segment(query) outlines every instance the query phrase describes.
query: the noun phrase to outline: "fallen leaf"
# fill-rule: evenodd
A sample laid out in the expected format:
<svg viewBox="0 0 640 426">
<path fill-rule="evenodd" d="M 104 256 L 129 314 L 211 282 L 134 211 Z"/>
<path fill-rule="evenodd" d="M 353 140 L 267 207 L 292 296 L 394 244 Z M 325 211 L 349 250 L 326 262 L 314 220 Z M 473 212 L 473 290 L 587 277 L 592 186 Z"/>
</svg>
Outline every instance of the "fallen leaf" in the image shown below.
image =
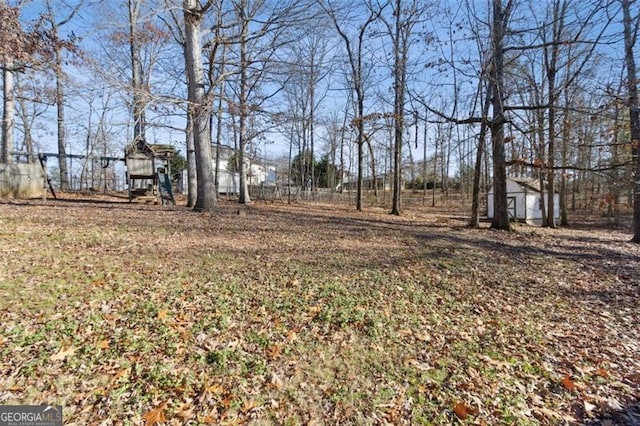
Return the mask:
<svg viewBox="0 0 640 426">
<path fill-rule="evenodd" d="M 59 352 L 51 356 L 50 359 L 52 361 L 56 361 L 63 360 L 69 356 L 71 356 L 75 354 L 76 348 L 75 348 L 71 346 L 67 347 L 62 347 Z"/>
<path fill-rule="evenodd" d="M 215 417 L 211 415 L 207 415 L 203 420 L 205 424 L 211 425 L 219 423 L 216 417 Z"/>
<path fill-rule="evenodd" d="M 145 421 L 145 426 L 153 426 L 159 423 L 162 423 L 166 421 L 165 410 L 168 403 L 165 401 L 142 416 Z"/>
<path fill-rule="evenodd" d="M 266 355 L 269 360 L 274 360 L 280 357 L 281 355 L 282 345 L 277 344 L 271 346 L 266 349 Z"/>
<path fill-rule="evenodd" d="M 212 384 L 214 385 L 206 386 L 205 388 L 206 392 L 212 393 L 218 395 L 222 394 L 224 392 L 224 388 L 221 385 L 217 384 Z"/>
<path fill-rule="evenodd" d="M 573 391 L 576 389 L 575 382 L 571 379 L 569 375 L 567 374 L 562 380 L 562 385 L 569 391 Z"/>
<path fill-rule="evenodd" d="M 175 415 L 179 418 L 184 422 L 188 421 L 194 417 L 194 407 L 189 403 L 184 403 L 178 407 L 175 411 Z"/>
<path fill-rule="evenodd" d="M 419 364 L 418 360 L 414 358 L 408 357 L 404 359 L 403 360 L 403 365 L 406 367 L 411 366 L 415 366 Z"/>
<path fill-rule="evenodd" d="M 604 369 L 603 368 L 599 368 L 595 373 L 596 376 L 599 376 L 606 379 L 610 376 L 608 372 Z"/>
<path fill-rule="evenodd" d="M 225 409 L 226 410 L 228 410 L 230 407 L 232 403 L 235 396 L 233 394 L 229 394 L 225 396 L 221 402 Z"/>
<path fill-rule="evenodd" d="M 167 318 L 168 314 L 168 309 L 163 309 L 158 312 L 157 317 L 159 320 L 163 320 Z"/>
<path fill-rule="evenodd" d="M 584 409 L 586 413 L 588 413 L 594 410 L 596 407 L 595 405 L 590 403 L 586 401 L 583 401 L 584 405 Z"/>
<path fill-rule="evenodd" d="M 242 409 L 243 413 L 247 413 L 259 406 L 258 405 L 255 401 L 251 400 L 250 401 L 246 401 L 243 405 Z"/>
<path fill-rule="evenodd" d="M 109 349 L 110 347 L 110 343 L 108 339 L 104 339 L 97 342 L 96 346 L 100 349 Z"/>
<path fill-rule="evenodd" d="M 475 407 L 471 407 L 466 404 L 467 403 L 462 402 L 458 402 L 454 407 L 454 412 L 459 419 L 464 420 L 470 415 L 475 417 L 478 413 L 478 411 Z"/>
<path fill-rule="evenodd" d="M 269 380 L 269 386 L 279 390 L 280 389 L 281 389 L 283 385 L 282 380 L 276 373 L 271 373 Z"/>
<path fill-rule="evenodd" d="M 550 419 L 556 420 L 562 418 L 562 416 L 559 412 L 545 408 L 546 407 L 540 407 L 538 408 L 534 408 L 533 413 L 534 417 L 535 417 L 539 420 L 543 420 L 547 421 Z"/>
<path fill-rule="evenodd" d="M 106 283 L 107 282 L 103 279 L 97 279 L 93 281 L 92 282 L 91 284 L 95 286 L 100 287 L 104 286 Z"/>
</svg>

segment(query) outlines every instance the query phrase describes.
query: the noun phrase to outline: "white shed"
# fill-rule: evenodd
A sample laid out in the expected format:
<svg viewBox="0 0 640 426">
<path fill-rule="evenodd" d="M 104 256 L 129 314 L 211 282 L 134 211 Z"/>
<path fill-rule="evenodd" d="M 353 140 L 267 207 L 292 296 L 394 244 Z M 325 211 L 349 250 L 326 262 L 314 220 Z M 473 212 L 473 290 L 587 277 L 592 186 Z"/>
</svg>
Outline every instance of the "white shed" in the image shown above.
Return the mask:
<svg viewBox="0 0 640 426">
<path fill-rule="evenodd" d="M 542 224 L 542 214 L 541 203 L 544 202 L 547 208 L 547 191 L 541 192 L 539 180 L 534 179 L 516 178 L 507 178 L 507 207 L 509 215 L 512 220 L 516 220 L 523 221 L 530 224 Z M 487 193 L 487 216 L 493 219 L 494 209 L 493 204 L 494 203 L 493 188 Z M 560 219 L 559 195 L 556 191 L 554 195 L 554 218 Z"/>
</svg>

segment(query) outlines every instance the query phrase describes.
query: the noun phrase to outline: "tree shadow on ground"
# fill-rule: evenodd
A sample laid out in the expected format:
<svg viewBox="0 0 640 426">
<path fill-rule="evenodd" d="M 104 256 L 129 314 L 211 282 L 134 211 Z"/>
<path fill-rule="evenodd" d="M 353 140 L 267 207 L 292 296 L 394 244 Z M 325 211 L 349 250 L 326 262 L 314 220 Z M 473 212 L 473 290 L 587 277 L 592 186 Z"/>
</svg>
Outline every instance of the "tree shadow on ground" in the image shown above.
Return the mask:
<svg viewBox="0 0 640 426">
<path fill-rule="evenodd" d="M 587 426 L 635 426 L 640 425 L 640 402 L 636 401 L 625 407 L 619 410 L 613 410 L 609 412 L 605 412 L 598 415 L 596 419 L 588 421 L 584 423 Z"/>
</svg>

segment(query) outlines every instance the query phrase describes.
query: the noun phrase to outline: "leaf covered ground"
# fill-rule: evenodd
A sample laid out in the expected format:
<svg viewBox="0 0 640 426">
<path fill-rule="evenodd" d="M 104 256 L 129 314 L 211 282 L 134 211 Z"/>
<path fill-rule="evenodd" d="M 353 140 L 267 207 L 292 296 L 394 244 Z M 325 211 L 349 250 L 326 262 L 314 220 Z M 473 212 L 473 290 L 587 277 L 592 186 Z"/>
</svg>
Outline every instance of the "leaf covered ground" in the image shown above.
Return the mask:
<svg viewBox="0 0 640 426">
<path fill-rule="evenodd" d="M 467 229 L 462 219 L 415 208 L 400 218 L 375 209 L 360 214 L 349 208 L 323 205 L 257 204 L 239 212 L 236 204 L 223 203 L 215 214 L 198 214 L 181 207 L 161 207 L 102 200 L 0 202 L 0 404 L 63 404 L 65 425 L 297 424 L 577 424 L 628 425 L 640 423 L 640 247 L 630 243 L 628 231 L 590 228 L 551 230 L 518 225 L 513 233 Z"/>
</svg>

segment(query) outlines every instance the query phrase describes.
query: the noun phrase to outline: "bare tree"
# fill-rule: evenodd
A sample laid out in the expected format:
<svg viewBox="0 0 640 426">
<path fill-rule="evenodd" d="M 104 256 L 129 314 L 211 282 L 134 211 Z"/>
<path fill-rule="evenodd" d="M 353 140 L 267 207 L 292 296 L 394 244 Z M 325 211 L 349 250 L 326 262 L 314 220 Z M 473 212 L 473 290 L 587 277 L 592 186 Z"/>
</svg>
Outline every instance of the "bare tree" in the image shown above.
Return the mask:
<svg viewBox="0 0 640 426">
<path fill-rule="evenodd" d="M 11 152 L 14 148 L 14 124 L 15 104 L 14 81 L 14 61 L 7 55 L 3 63 L 3 111 L 2 134 L 2 162 L 11 164 L 12 160 Z"/>
<path fill-rule="evenodd" d="M 494 211 L 491 227 L 495 229 L 511 230 L 510 220 L 507 208 L 506 167 L 505 150 L 505 139 L 504 126 L 506 122 L 504 104 L 505 97 L 504 84 L 504 59 L 505 37 L 511 13 L 514 6 L 514 0 L 507 0 L 505 4 L 500 0 L 493 0 L 492 5 L 491 48 L 492 58 L 489 73 L 489 90 L 491 94 L 492 116 L 490 124 L 491 134 L 493 167 Z"/>
<path fill-rule="evenodd" d="M 206 95 L 204 83 L 204 71 L 202 59 L 201 30 L 202 22 L 206 13 L 213 5 L 213 0 L 207 1 L 204 5 L 198 0 L 184 0 L 183 8 L 185 31 L 185 40 L 184 51 L 186 64 L 189 108 L 189 118 L 194 144 L 197 181 L 197 195 L 194 210 L 199 211 L 213 211 L 217 205 L 217 197 L 213 172 L 210 125 L 209 116 L 211 109 L 210 103 Z"/>
<path fill-rule="evenodd" d="M 57 143 L 59 164 L 60 182 L 60 187 L 63 191 L 69 189 L 69 174 L 67 162 L 66 151 L 65 106 L 65 89 L 67 82 L 67 77 L 63 67 L 65 60 L 64 51 L 76 52 L 77 50 L 74 39 L 64 39 L 60 34 L 60 29 L 69 23 L 76 15 L 83 5 L 84 1 L 79 1 L 72 8 L 68 9 L 62 18 L 57 18 L 56 13 L 62 9 L 58 5 L 54 4 L 54 0 L 46 0 L 46 11 L 43 28 L 42 35 L 47 45 L 48 55 L 50 55 L 56 82 L 57 133 Z"/>
<path fill-rule="evenodd" d="M 142 0 L 128 0 L 129 29 L 129 40 L 131 67 L 132 114 L 134 126 L 133 137 L 133 141 L 145 140 L 145 107 L 143 77 L 143 71 L 141 55 L 141 37 L 139 29 L 139 25 L 140 13 L 142 4 Z"/>
<path fill-rule="evenodd" d="M 31 162 L 35 161 L 36 157 L 35 153 L 36 145 L 33 134 L 37 124 L 37 119 L 47 112 L 49 106 L 54 105 L 54 93 L 43 79 L 39 79 L 37 73 L 28 71 L 17 75 L 16 95 L 17 105 L 17 114 L 19 118 L 16 129 L 22 132 L 22 147 L 18 150 L 26 153 L 27 161 Z"/>
<path fill-rule="evenodd" d="M 634 55 L 634 50 L 637 39 L 639 24 L 640 26 L 640 15 L 636 7 L 636 15 L 632 16 L 631 8 L 635 1 L 633 0 L 621 0 L 623 12 L 625 58 L 627 70 L 627 79 L 628 101 L 630 128 L 630 135 L 632 151 L 634 188 L 633 230 L 634 234 L 632 241 L 636 243 L 640 243 L 640 105 L 638 97 L 638 84 L 636 67 Z"/>
<path fill-rule="evenodd" d="M 407 79 L 407 70 L 409 51 L 412 41 L 414 29 L 422 20 L 428 8 L 419 0 L 414 0 L 409 3 L 399 0 L 395 0 L 391 6 L 393 21 L 382 19 L 386 26 L 391 39 L 394 59 L 393 64 L 393 74 L 394 106 L 393 110 L 394 120 L 393 167 L 393 189 L 391 214 L 400 215 L 402 208 L 402 149 L 404 129 L 405 102 Z"/>
<path fill-rule="evenodd" d="M 9 164 L 12 160 L 11 152 L 14 148 L 15 92 L 14 73 L 20 69 L 22 62 L 28 59 L 34 47 L 29 45 L 30 39 L 22 30 L 19 21 L 19 8 L 8 6 L 4 0 L 0 0 L 0 34 L 0 63 L 3 75 L 3 109 L 2 132 L 2 148 L 0 154 L 0 161 Z"/>
<path fill-rule="evenodd" d="M 482 111 L 482 120 L 480 130 L 477 139 L 477 146 L 474 170 L 474 175 L 472 195 L 472 204 L 471 217 L 469 225 L 475 228 L 479 226 L 479 200 L 481 183 L 483 156 L 486 156 L 486 139 L 489 109 L 491 105 L 491 100 L 492 94 L 489 87 L 486 87 Z M 482 85 L 486 85 L 486 81 L 481 81 L 480 85 Z M 482 90 L 482 86 L 481 86 L 480 93 Z"/>
<path fill-rule="evenodd" d="M 353 36 L 347 32 L 348 25 L 353 25 L 353 17 L 346 17 L 342 22 L 339 16 L 339 10 L 328 0 L 317 0 L 321 7 L 330 18 L 338 34 L 343 41 L 347 56 L 348 64 L 350 71 L 350 89 L 355 93 L 356 115 L 353 122 L 357 131 L 357 176 L 356 199 L 356 210 L 363 211 L 363 170 L 364 146 L 366 139 L 364 124 L 365 118 L 365 76 L 366 72 L 363 67 L 364 44 L 369 26 L 378 20 L 382 12 L 382 7 L 368 9 L 365 19 L 360 23 L 357 33 Z"/>
</svg>

